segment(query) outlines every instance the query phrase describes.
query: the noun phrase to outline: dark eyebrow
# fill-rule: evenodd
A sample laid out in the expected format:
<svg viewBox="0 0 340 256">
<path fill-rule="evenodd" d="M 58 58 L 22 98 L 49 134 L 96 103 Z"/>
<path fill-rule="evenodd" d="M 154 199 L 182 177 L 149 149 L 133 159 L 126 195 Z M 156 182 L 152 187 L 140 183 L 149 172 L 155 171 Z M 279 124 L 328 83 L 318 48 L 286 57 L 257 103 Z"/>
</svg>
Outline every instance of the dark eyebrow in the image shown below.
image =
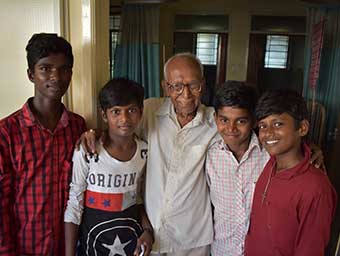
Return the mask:
<svg viewBox="0 0 340 256">
<path fill-rule="evenodd" d="M 250 117 L 246 116 L 242 116 L 240 117 L 239 117 L 235 120 L 246 119 L 248 120 L 251 119 Z M 218 117 L 222 117 L 227 119 L 231 119 L 229 118 L 228 117 L 221 114 L 218 114 Z"/>
<path fill-rule="evenodd" d="M 39 63 L 38 66 L 54 66 L 52 64 L 43 62 L 41 63 Z"/>
<path fill-rule="evenodd" d="M 48 62 L 43 62 L 36 65 L 39 67 L 54 67 L 54 65 Z M 65 64 L 59 67 L 57 68 L 72 68 L 72 65 L 70 64 Z"/>
</svg>

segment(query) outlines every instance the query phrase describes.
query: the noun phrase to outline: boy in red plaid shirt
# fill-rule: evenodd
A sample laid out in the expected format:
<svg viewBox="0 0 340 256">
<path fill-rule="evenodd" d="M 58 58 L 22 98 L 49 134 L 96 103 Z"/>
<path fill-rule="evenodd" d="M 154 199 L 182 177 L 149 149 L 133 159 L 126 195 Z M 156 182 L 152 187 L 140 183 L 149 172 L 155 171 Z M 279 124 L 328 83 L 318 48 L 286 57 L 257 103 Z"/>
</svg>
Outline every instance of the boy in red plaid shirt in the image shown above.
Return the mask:
<svg viewBox="0 0 340 256">
<path fill-rule="evenodd" d="M 34 84 L 34 96 L 28 99 L 22 108 L 0 121 L 0 243 L 0 255 L 64 255 L 64 233 L 63 216 L 68 196 L 68 187 L 71 175 L 71 163 L 74 145 L 79 136 L 86 128 L 84 119 L 80 116 L 67 110 L 60 100 L 67 90 L 72 76 L 73 58 L 71 45 L 64 39 L 54 34 L 39 33 L 32 36 L 26 48 L 27 54 L 28 68 L 27 72 L 29 80 Z"/>
</svg>

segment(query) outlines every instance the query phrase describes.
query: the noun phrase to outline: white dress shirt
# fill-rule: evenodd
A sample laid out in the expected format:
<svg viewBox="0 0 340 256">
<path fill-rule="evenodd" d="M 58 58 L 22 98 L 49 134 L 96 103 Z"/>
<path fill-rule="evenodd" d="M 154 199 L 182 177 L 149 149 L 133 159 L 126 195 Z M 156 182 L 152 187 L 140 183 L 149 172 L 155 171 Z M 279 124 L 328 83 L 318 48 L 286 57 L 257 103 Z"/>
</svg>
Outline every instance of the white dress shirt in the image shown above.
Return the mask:
<svg viewBox="0 0 340 256">
<path fill-rule="evenodd" d="M 148 155 L 146 177 L 145 200 L 146 211 L 154 229 L 155 239 L 153 251 L 163 253 L 199 247 L 211 244 L 213 237 L 212 212 L 208 188 L 204 171 L 204 165 L 207 149 L 217 132 L 213 116 L 214 110 L 203 105 L 199 106 L 195 118 L 190 122 L 181 128 L 176 116 L 173 105 L 169 98 L 158 98 L 145 100 L 143 119 L 141 123 L 141 135 L 148 143 Z"/>
</svg>

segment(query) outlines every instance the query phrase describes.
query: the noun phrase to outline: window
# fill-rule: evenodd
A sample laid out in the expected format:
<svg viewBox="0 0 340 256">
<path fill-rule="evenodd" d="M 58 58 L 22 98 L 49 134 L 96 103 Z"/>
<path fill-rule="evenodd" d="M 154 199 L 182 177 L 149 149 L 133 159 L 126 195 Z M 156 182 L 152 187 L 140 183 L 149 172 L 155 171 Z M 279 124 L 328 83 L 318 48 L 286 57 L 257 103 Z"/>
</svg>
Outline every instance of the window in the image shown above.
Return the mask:
<svg viewBox="0 0 340 256">
<path fill-rule="evenodd" d="M 120 28 L 120 15 L 111 15 L 110 18 L 110 29 L 115 30 L 119 30 Z"/>
<path fill-rule="evenodd" d="M 114 76 L 114 68 L 115 62 L 114 64 L 114 59 L 116 48 L 119 43 L 120 39 L 120 26 L 121 18 L 120 14 L 110 15 L 110 74 L 112 79 Z"/>
<path fill-rule="evenodd" d="M 289 41 L 289 36 L 269 35 L 267 37 L 266 47 L 265 58 L 265 68 L 274 68 L 283 69 L 287 68 L 288 51 Z"/>
<path fill-rule="evenodd" d="M 217 56 L 218 38 L 218 34 L 214 34 L 198 33 L 197 35 L 196 54 L 197 56 L 201 61 L 203 65 L 216 65 L 217 63 Z"/>
</svg>

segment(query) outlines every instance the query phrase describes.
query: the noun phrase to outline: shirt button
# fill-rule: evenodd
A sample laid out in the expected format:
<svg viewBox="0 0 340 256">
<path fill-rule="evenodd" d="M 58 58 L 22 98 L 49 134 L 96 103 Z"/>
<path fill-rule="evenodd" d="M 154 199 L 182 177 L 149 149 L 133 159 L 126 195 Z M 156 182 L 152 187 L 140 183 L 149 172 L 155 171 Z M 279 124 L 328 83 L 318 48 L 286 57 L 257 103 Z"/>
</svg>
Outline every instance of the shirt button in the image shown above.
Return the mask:
<svg viewBox="0 0 340 256">
<path fill-rule="evenodd" d="M 270 229 L 271 229 L 271 224 L 267 224 L 267 228 Z"/>
</svg>

